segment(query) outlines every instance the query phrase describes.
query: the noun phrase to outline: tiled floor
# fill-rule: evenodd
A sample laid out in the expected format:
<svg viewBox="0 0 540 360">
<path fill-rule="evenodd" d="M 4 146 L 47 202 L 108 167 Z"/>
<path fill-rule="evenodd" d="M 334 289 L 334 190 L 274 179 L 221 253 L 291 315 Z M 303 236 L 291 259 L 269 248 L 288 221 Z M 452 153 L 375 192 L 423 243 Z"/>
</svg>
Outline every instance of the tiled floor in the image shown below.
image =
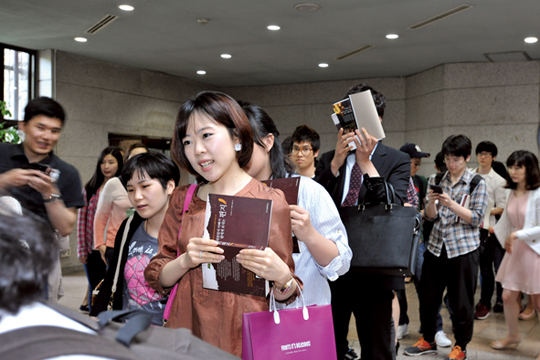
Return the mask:
<svg viewBox="0 0 540 360">
<path fill-rule="evenodd" d="M 490 344 L 493 339 L 502 338 L 506 333 L 506 327 L 503 314 L 491 313 L 486 320 L 475 320 L 473 340 L 468 346 L 467 356 L 469 360 L 527 360 L 534 359 L 540 352 L 540 326 L 537 318 L 527 321 L 520 321 L 519 325 L 523 340 L 516 350 L 497 351 L 491 348 Z M 84 297 L 86 289 L 86 278 L 83 272 L 64 276 L 63 281 L 65 296 L 60 300 L 60 304 L 77 311 Z M 418 300 L 413 283 L 406 285 L 408 301 L 410 322 L 409 327 L 410 335 L 402 339 L 398 359 L 413 359 L 404 355 L 402 350 L 415 342 L 419 336 Z M 353 320 L 351 326 L 349 334 L 350 345 L 360 354 L 359 344 Z M 447 310 L 443 306 L 442 313 L 444 324 L 444 330 L 453 341 L 452 328 Z M 452 348 L 439 348 L 439 355 L 425 355 L 420 358 L 424 360 L 430 360 L 434 359 L 441 360 L 450 352 Z"/>
</svg>

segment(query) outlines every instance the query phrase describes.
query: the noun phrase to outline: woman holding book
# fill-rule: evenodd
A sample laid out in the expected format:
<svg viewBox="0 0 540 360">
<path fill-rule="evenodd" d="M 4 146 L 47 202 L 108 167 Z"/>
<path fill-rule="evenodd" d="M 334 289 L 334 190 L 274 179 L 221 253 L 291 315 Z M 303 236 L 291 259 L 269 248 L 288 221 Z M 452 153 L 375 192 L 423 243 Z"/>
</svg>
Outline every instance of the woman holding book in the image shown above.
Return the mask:
<svg viewBox="0 0 540 360">
<path fill-rule="evenodd" d="M 268 298 L 202 288 L 202 263 L 220 263 L 224 258 L 223 251 L 215 240 L 203 238 L 206 205 L 209 193 L 273 200 L 269 238 L 269 247 L 264 250 L 243 249 L 237 257 L 239 264 L 257 275 L 273 283 L 272 290 L 277 301 L 293 302 L 297 295 L 298 278 L 293 276 L 294 264 L 292 257 L 291 226 L 288 206 L 281 191 L 269 188 L 251 177 L 242 169 L 249 162 L 253 149 L 253 135 L 248 119 L 236 101 L 227 95 L 219 92 L 202 92 L 182 105 L 177 116 L 171 152 L 177 163 L 183 168 L 204 179 L 198 185 L 187 211 L 182 213 L 188 187 L 184 186 L 175 190 L 158 237 L 159 250 L 146 269 L 145 276 L 151 287 L 165 294 L 178 282 L 178 289 L 167 324 L 168 327 L 185 327 L 204 340 L 240 357 L 242 350 L 242 313 L 268 310 Z"/>
<path fill-rule="evenodd" d="M 504 313 L 508 329 L 508 335 L 502 339 L 492 342 L 492 347 L 500 350 L 517 347 L 521 339 L 518 324 L 518 320 L 521 304 L 521 292 L 528 294 L 536 309 L 540 315 L 540 172 L 537 157 L 529 151 L 520 150 L 512 153 L 507 160 L 509 176 L 507 187 L 512 190 L 508 198 L 507 205 L 499 221 L 494 228 L 495 234 L 500 241 L 504 239 L 505 254 L 495 279 L 502 284 L 503 290 Z M 540 356 L 536 359 L 540 360 Z"/>
<path fill-rule="evenodd" d="M 303 281 L 303 294 L 306 305 L 325 305 L 331 303 L 331 295 L 328 281 L 334 281 L 349 270 L 352 252 L 349 246 L 346 231 L 333 200 L 325 189 L 318 183 L 307 177 L 301 176 L 298 194 L 298 205 L 290 205 L 290 214 L 293 232 L 299 241 L 300 252 L 292 254 L 295 263 L 296 273 Z M 248 174 L 260 181 L 287 177 L 282 149 L 279 140 L 279 133 L 273 121 L 261 107 L 245 103 L 240 103 L 250 122 L 254 133 L 254 148 L 251 160 L 245 168 Z M 294 304 L 277 307 L 294 307 Z"/>
</svg>

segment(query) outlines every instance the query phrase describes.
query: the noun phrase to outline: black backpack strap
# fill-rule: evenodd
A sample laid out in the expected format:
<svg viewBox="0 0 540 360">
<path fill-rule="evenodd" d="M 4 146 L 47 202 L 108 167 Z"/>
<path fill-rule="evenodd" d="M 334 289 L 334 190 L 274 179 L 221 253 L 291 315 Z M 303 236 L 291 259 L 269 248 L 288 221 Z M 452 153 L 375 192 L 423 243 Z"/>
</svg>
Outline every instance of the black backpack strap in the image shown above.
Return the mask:
<svg viewBox="0 0 540 360">
<path fill-rule="evenodd" d="M 448 172 L 443 172 L 445 173 L 439 172 L 441 173 L 437 173 L 435 177 L 435 183 L 436 185 L 440 185 L 441 182 L 443 178 L 446 174 Z"/>
<path fill-rule="evenodd" d="M 0 353 L 3 359 L 15 359 L 38 360 L 67 355 L 85 355 L 122 360 L 127 360 L 140 359 L 134 353 L 113 339 L 109 339 L 101 336 L 53 326 L 34 326 L 32 327 L 26 327 L 0 334 Z"/>
<path fill-rule="evenodd" d="M 475 189 L 480 182 L 481 180 L 482 182 L 483 178 L 482 176 L 477 174 L 471 179 L 469 187 L 469 194 L 472 194 Z"/>
</svg>

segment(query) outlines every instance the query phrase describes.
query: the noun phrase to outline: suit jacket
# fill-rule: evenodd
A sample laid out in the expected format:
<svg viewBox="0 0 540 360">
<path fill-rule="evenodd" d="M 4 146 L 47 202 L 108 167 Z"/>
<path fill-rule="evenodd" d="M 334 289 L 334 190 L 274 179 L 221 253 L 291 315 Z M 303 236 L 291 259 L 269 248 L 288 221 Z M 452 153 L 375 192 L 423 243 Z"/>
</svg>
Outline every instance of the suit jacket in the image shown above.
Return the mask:
<svg viewBox="0 0 540 360">
<path fill-rule="evenodd" d="M 540 254 L 540 188 L 530 191 L 529 194 L 523 229 L 517 231 L 516 234 L 518 240 L 525 241 L 536 253 Z M 505 240 L 514 229 L 512 225 L 506 209 L 505 209 L 500 219 L 494 227 L 495 234 L 504 249 Z"/>
<path fill-rule="evenodd" d="M 410 172 L 410 159 L 409 155 L 395 149 L 386 146 L 379 142 L 375 151 L 372 156 L 371 160 L 381 177 L 389 183 L 393 185 L 397 199 L 403 203 L 407 201 L 407 189 L 409 184 Z M 341 206 L 344 188 L 346 168 L 346 162 L 341 166 L 337 177 L 332 173 L 330 164 L 334 156 L 335 149 L 322 155 L 320 160 L 317 165 L 315 179 L 329 192 L 338 208 Z M 352 280 L 356 283 L 360 282 L 362 286 L 365 286 L 382 290 L 398 290 L 404 287 L 403 276 L 392 276 L 357 274 L 350 272 L 341 278 Z M 360 202 L 366 197 L 368 191 L 365 180 L 360 190 L 359 197 Z M 380 199 L 384 196 L 384 192 L 380 186 L 374 186 L 374 194 L 369 194 Z"/>
</svg>

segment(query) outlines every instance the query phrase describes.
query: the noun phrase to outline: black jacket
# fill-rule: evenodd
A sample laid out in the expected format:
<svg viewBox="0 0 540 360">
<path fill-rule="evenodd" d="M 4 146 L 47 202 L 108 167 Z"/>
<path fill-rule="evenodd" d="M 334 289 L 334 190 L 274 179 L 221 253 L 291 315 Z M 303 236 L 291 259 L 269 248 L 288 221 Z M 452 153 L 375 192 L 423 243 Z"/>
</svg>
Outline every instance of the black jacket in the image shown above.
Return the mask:
<svg viewBox="0 0 540 360">
<path fill-rule="evenodd" d="M 113 254 L 104 280 L 101 286 L 99 293 L 96 297 L 92 305 L 90 315 L 93 316 L 97 316 L 101 311 L 106 311 L 112 291 L 113 282 L 117 266 L 120 266 L 116 288 L 113 298 L 113 310 L 123 310 L 123 297 L 124 291 L 123 287 L 124 283 L 123 275 L 125 266 L 127 261 L 128 251 L 131 240 L 136 230 L 145 219 L 141 217 L 135 212 L 129 228 L 126 229 L 126 225 L 129 218 L 124 220 L 117 232 L 115 239 L 115 244 Z M 124 231 L 129 231 L 122 252 L 122 257 L 119 265 L 118 263 L 122 238 Z"/>
<path fill-rule="evenodd" d="M 407 154 L 392 148 L 386 146 L 379 142 L 375 151 L 372 156 L 371 160 L 381 178 L 367 178 L 362 184 L 359 195 L 359 203 L 366 198 L 366 202 L 383 201 L 386 197 L 383 179 L 393 186 L 397 197 L 396 202 L 403 204 L 407 199 L 407 189 L 409 184 L 410 172 L 410 158 Z M 331 172 L 331 162 L 334 156 L 334 150 L 322 155 L 316 169 L 315 180 L 318 182 L 329 192 L 338 208 L 341 206 L 345 182 L 346 162 L 341 166 L 337 177 Z M 383 290 L 399 290 L 404 288 L 403 276 L 370 275 L 360 274 L 350 272 L 339 278 L 336 282 L 352 282 L 364 288 L 369 288 Z M 369 183 L 372 189 L 368 191 L 366 184 Z"/>
</svg>

